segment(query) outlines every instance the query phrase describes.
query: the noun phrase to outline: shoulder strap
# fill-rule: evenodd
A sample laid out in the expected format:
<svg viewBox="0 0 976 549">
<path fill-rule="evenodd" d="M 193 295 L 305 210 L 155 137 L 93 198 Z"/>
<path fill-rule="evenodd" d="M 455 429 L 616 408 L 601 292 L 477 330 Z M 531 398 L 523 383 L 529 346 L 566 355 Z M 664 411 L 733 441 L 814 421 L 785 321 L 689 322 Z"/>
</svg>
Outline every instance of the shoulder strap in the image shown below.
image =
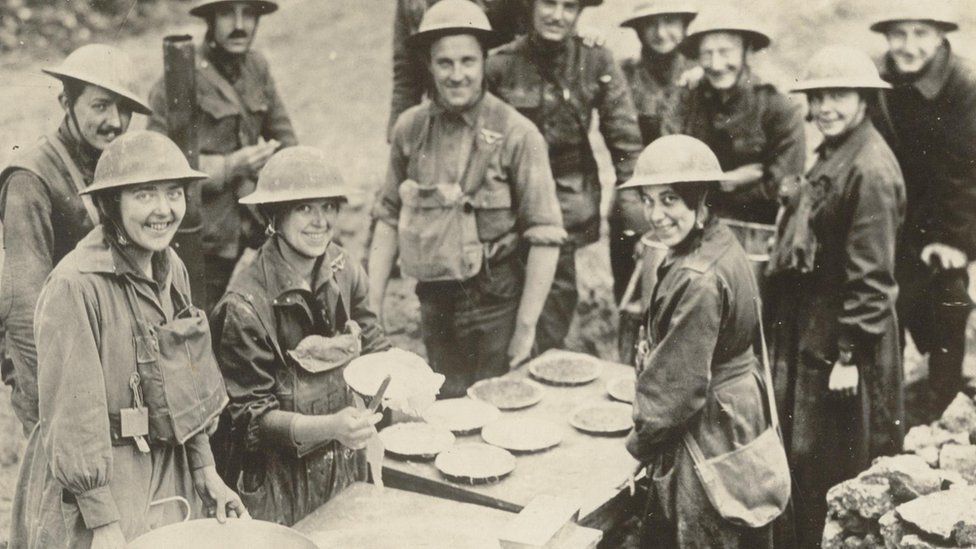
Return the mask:
<svg viewBox="0 0 976 549">
<path fill-rule="evenodd" d="M 86 189 L 83 177 L 79 169 L 72 159 L 62 143 L 54 134 L 45 138 L 65 166 L 76 189 L 80 193 Z M 100 224 L 98 212 L 94 204 L 90 195 L 84 194 L 79 194 L 88 215 L 94 225 Z"/>
<path fill-rule="evenodd" d="M 774 396 L 774 388 L 769 361 L 769 354 L 764 329 L 761 298 L 757 296 L 754 301 L 759 327 L 759 340 L 761 352 L 761 360 L 764 372 L 763 375 L 766 387 L 764 391 L 766 395 L 771 417 L 771 426 L 782 436 L 779 423 L 778 412 Z"/>
</svg>

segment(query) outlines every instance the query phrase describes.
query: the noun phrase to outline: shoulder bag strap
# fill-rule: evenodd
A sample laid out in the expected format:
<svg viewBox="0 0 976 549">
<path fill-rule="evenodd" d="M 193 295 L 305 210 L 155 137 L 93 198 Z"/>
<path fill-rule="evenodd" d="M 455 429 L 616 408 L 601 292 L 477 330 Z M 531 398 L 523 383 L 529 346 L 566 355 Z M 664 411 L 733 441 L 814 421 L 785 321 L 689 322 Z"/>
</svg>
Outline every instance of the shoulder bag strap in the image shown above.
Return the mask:
<svg viewBox="0 0 976 549">
<path fill-rule="evenodd" d="M 57 137 L 52 135 L 45 138 L 67 169 L 71 180 L 82 201 L 90 219 L 95 226 L 100 223 L 99 215 L 90 195 L 80 193 L 86 189 L 84 179 L 79 169 L 72 159 L 62 143 Z"/>
</svg>

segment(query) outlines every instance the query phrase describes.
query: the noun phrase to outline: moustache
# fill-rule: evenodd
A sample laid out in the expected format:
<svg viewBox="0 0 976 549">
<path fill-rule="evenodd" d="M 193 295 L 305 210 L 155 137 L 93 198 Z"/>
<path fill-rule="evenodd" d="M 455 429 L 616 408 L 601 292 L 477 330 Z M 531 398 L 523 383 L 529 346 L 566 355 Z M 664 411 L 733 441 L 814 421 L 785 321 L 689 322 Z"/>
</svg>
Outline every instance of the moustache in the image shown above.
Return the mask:
<svg viewBox="0 0 976 549">
<path fill-rule="evenodd" d="M 111 126 L 102 126 L 95 132 L 99 135 L 104 136 L 112 135 L 119 136 L 122 132 L 121 127 Z"/>
<path fill-rule="evenodd" d="M 228 39 L 246 39 L 248 36 L 247 32 L 240 29 L 235 29 L 228 35 Z"/>
</svg>

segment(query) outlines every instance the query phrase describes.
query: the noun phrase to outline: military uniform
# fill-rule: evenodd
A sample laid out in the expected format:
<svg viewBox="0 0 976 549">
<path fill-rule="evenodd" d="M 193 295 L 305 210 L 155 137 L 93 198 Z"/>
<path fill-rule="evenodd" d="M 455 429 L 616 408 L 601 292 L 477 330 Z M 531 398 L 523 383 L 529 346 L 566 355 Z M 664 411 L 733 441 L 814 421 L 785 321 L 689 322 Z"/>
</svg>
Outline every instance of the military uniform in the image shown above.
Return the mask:
<svg viewBox="0 0 976 549">
<path fill-rule="evenodd" d="M 565 227 L 571 237 L 561 251 L 555 280 L 539 321 L 537 339 L 539 351 L 562 346 L 578 301 L 575 266 L 575 252 L 577 247 L 599 240 L 601 188 L 598 169 L 588 137 L 594 111 L 599 113 L 599 129 L 610 152 L 619 185 L 632 176 L 634 163 L 642 147 L 636 113 L 623 75 L 608 49 L 598 46 L 586 46 L 579 37 L 573 36 L 561 43 L 550 43 L 533 34 L 518 39 L 493 51 L 488 60 L 486 75 L 489 85 L 499 96 L 536 124 L 546 141 Z"/>
<path fill-rule="evenodd" d="M 78 184 L 87 187 L 92 181 L 98 152 L 71 135 L 66 117 L 57 132 L 20 153 L 0 175 L 0 215 L 3 221 L 5 257 L 0 293 L 0 318 L 6 328 L 6 351 L 13 367 L 11 403 L 27 435 L 38 421 L 37 361 L 34 337 L 34 313 L 41 287 L 54 266 L 93 228 L 97 214 L 78 194 Z M 76 184 L 72 171 L 79 179 Z"/>
<path fill-rule="evenodd" d="M 507 348 L 512 337 L 524 281 L 524 246 L 560 246 L 565 238 L 544 140 L 532 123 L 487 91 L 477 103 L 461 113 L 448 112 L 436 102 L 428 101 L 405 111 L 393 131 L 388 175 L 373 211 L 376 220 L 398 228 L 403 206 L 400 189 L 407 179 L 429 189 L 442 182 L 459 182 L 464 193 L 470 197 L 477 224 L 478 238 L 485 248 L 484 265 L 474 277 L 464 280 L 418 282 L 416 289 L 420 301 L 423 338 L 432 367 L 448 377 L 441 395 L 462 396 L 469 385 L 478 379 L 500 375 L 508 371 Z M 465 167 L 477 164 L 481 173 L 471 173 Z"/>
<path fill-rule="evenodd" d="M 196 76 L 197 109 L 193 116 L 200 158 L 200 168 L 211 177 L 200 185 L 203 214 L 202 242 L 207 278 L 207 311 L 221 297 L 246 239 L 260 239 L 261 228 L 246 210 L 237 204 L 237 199 L 251 192 L 255 186 L 252 180 L 227 173 L 226 156 L 244 147 L 257 144 L 260 139 L 279 141 L 283 148 L 297 144 L 296 136 L 265 59 L 260 53 L 251 50 L 240 63 L 223 59 L 225 55 L 205 44 L 198 49 Z M 167 133 L 167 107 L 164 82 L 161 78 L 150 92 L 149 102 L 154 110 L 147 129 Z"/>
<path fill-rule="evenodd" d="M 897 74 L 889 57 L 884 57 L 879 64 L 881 76 L 895 87 L 884 92 L 884 108 L 876 112 L 875 120 L 894 152 L 904 173 L 907 199 L 907 215 L 899 243 L 896 276 L 900 288 L 898 312 L 903 328 L 908 330 L 920 352 L 929 353 L 929 380 L 935 399 L 931 411 L 942 410 L 962 387 L 962 363 L 965 352 L 965 330 L 972 304 L 968 292 L 969 281 L 966 269 L 941 270 L 927 267 L 920 259 L 921 250 L 930 243 L 943 243 L 963 251 L 971 262 L 976 256 L 976 136 L 976 74 L 970 62 L 954 54 L 947 41 L 918 79 L 906 79 Z"/>
<path fill-rule="evenodd" d="M 717 215 L 742 221 L 770 224 L 774 222 L 778 208 L 777 197 L 779 183 L 784 177 L 802 174 L 805 160 L 804 129 L 799 108 L 772 86 L 758 79 L 745 67 L 736 84 L 723 100 L 723 94 L 712 87 L 706 77 L 693 89 L 684 90 L 672 117 L 665 122 L 664 132 L 670 134 L 686 134 L 704 141 L 716 154 L 724 171 L 729 171 L 748 164 L 758 163 L 763 166 L 763 176 L 760 181 L 740 187 L 733 192 L 717 192 L 713 198 L 714 211 Z"/>
<path fill-rule="evenodd" d="M 393 86 L 388 131 L 391 132 L 399 116 L 407 109 L 420 103 L 428 87 L 428 73 L 418 54 L 410 50 L 407 44 L 407 39 L 417 32 L 424 14 L 437 0 L 397 0 L 393 32 Z M 492 29 L 498 33 L 502 41 L 507 42 L 523 31 L 525 27 L 522 15 L 526 12 L 522 0 L 474 0 L 487 14 Z"/>
</svg>

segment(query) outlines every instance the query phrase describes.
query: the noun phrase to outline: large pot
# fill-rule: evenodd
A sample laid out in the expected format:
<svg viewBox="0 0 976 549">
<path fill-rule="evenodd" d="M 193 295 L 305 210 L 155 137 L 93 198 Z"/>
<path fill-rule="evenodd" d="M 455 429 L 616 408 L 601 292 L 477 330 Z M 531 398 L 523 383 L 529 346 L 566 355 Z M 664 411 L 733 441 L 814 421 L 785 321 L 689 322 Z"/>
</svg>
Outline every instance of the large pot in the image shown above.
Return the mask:
<svg viewBox="0 0 976 549">
<path fill-rule="evenodd" d="M 146 533 L 126 545 L 130 549 L 167 549 L 177 547 L 181 549 L 235 549 L 244 547 L 256 549 L 317 549 L 317 545 L 304 535 L 290 528 L 274 523 L 252 519 L 228 519 L 223 525 L 213 518 L 207 519 L 187 520 L 162 527 Z M 183 498 L 167 498 L 153 504 L 179 500 Z M 188 516 L 189 506 L 184 499 L 183 503 Z"/>
</svg>

